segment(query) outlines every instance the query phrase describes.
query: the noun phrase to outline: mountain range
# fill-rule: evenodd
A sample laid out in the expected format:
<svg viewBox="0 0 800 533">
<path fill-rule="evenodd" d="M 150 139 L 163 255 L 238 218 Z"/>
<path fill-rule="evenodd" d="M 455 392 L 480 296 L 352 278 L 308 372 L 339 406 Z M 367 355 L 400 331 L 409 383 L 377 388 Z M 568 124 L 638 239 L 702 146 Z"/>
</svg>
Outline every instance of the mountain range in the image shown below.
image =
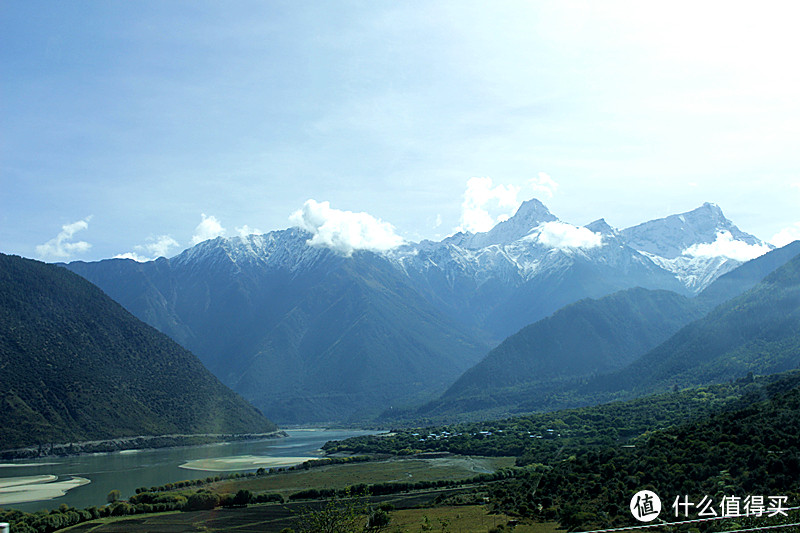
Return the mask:
<svg viewBox="0 0 800 533">
<path fill-rule="evenodd" d="M 157 328 L 196 354 L 214 374 L 277 422 L 300 423 L 364 419 L 389 408 L 433 399 L 503 339 L 575 302 L 638 287 L 656 292 L 648 310 L 663 304 L 690 319 L 681 299 L 695 295 L 744 262 L 707 251 L 723 238 L 764 252 L 770 247 L 734 226 L 716 205 L 708 203 L 692 211 L 617 231 L 601 219 L 581 228 L 560 221 L 536 199 L 524 202 L 514 216 L 483 233 L 458 233 L 438 242 L 409 243 L 385 252 L 359 250 L 346 257 L 328 248 L 308 244 L 313 235 L 297 227 L 253 236 L 207 240 L 174 257 L 141 263 L 125 259 L 70 263 L 65 267 L 93 282 L 140 319 Z M 612 366 L 598 365 L 597 372 L 617 367 L 674 331 L 672 325 L 656 333 L 659 312 L 641 319 L 647 341 L 636 340 L 634 350 L 618 357 L 613 343 L 607 346 Z"/>
<path fill-rule="evenodd" d="M 523 203 L 514 216 L 484 233 L 472 234 L 458 233 L 439 242 L 425 241 L 396 249 L 387 254 L 413 282 L 418 291 L 445 313 L 487 333 L 494 344 L 525 326 L 549 315 L 566 305 L 586 297 L 596 298 L 624 289 L 635 287 L 670 290 L 685 295 L 697 294 L 719 276 L 741 265 L 743 261 L 720 255 L 687 255 L 676 251 L 717 242 L 721 235 L 731 235 L 736 242 L 769 250 L 769 245 L 741 231 L 725 217 L 718 206 L 708 203 L 690 212 L 652 221 L 620 231 L 612 228 L 602 218 L 581 228 L 559 221 L 539 200 L 533 199 Z"/>
</svg>

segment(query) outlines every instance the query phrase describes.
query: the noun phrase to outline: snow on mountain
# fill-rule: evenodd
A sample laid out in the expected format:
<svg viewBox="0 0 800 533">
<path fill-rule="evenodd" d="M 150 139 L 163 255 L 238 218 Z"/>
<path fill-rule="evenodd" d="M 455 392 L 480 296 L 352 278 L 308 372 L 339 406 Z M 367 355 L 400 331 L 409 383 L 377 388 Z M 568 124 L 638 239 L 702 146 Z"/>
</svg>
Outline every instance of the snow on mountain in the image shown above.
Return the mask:
<svg viewBox="0 0 800 533">
<path fill-rule="evenodd" d="M 607 223 L 604 218 L 602 218 L 583 226 L 593 232 L 598 233 L 602 235 L 611 235 L 616 236 L 620 233 L 618 231 Z"/>
<path fill-rule="evenodd" d="M 643 223 L 618 231 L 601 218 L 581 228 L 562 222 L 535 198 L 522 203 L 515 215 L 486 232 L 478 233 L 459 232 L 439 242 L 427 241 L 406 244 L 379 254 L 388 259 L 407 274 L 430 275 L 436 271 L 451 287 L 469 278 L 475 288 L 490 280 L 515 287 L 553 268 L 566 268 L 578 258 L 582 261 L 625 270 L 633 267 L 665 271 L 690 293 L 697 293 L 719 276 L 735 268 L 746 260 L 768 251 L 771 247 L 754 236 L 744 232 L 727 219 L 716 204 L 706 203 L 694 210 Z M 171 259 L 175 265 L 188 265 L 203 257 L 227 264 L 235 270 L 239 264 L 254 262 L 268 268 L 280 268 L 292 271 L 302 270 L 335 252 L 323 246 L 310 246 L 313 234 L 296 227 L 260 235 L 215 239 L 198 244 Z"/>
<path fill-rule="evenodd" d="M 688 212 L 646 222 L 620 231 L 630 246 L 635 249 L 667 259 L 674 259 L 684 254 L 684 251 L 695 245 L 712 243 L 716 241 L 720 232 L 728 232 L 735 240 L 757 246 L 763 244 L 759 239 L 752 235 L 743 232 L 724 216 L 723 212 L 716 204 L 705 203 L 700 207 Z"/>
<path fill-rule="evenodd" d="M 726 218 L 717 204 L 705 203 L 700 207 L 688 212 L 646 222 L 620 231 L 628 244 L 662 268 L 674 274 L 677 279 L 693 293 L 700 292 L 718 277 L 732 270 L 746 261 L 769 251 L 774 247 L 743 231 Z"/>
<path fill-rule="evenodd" d="M 334 257 L 336 253 L 325 247 L 308 245 L 307 242 L 313 237 L 310 233 L 302 229 L 294 227 L 284 230 L 275 231 L 264 234 L 255 234 L 228 238 L 220 237 L 202 242 L 184 251 L 180 254 L 170 259 L 173 267 L 191 269 L 200 263 L 207 265 L 214 263 L 239 272 L 243 266 L 258 265 L 268 269 L 284 269 L 291 272 L 303 270 L 324 258 Z"/>
<path fill-rule="evenodd" d="M 494 245 L 502 245 L 509 244 L 526 236 L 535 228 L 544 223 L 559 220 L 538 199 L 532 199 L 522 203 L 513 217 L 499 223 L 487 232 L 473 234 L 460 232 L 442 241 L 467 249 L 479 249 Z"/>
<path fill-rule="evenodd" d="M 668 259 L 648 252 L 642 251 L 641 253 L 655 264 L 667 271 L 671 272 L 690 292 L 696 294 L 700 292 L 720 276 L 738 267 L 743 262 L 723 256 L 699 256 L 695 257 L 682 255 L 672 259 Z"/>
<path fill-rule="evenodd" d="M 458 233 L 439 243 L 428 241 L 408 245 L 387 253 L 399 263 L 404 270 L 428 271 L 432 268 L 444 269 L 452 280 L 458 274 L 472 277 L 481 282 L 497 276 L 507 282 L 523 282 L 531 279 L 549 268 L 563 267 L 565 263 L 577 257 L 609 267 L 628 268 L 633 265 L 666 271 L 690 292 L 699 292 L 718 276 L 740 265 L 741 261 L 733 258 L 704 255 L 689 256 L 683 253 L 693 245 L 713 243 L 721 231 L 730 232 L 734 240 L 746 246 L 759 246 L 763 244 L 756 238 L 741 231 L 723 216 L 720 208 L 710 203 L 690 212 L 653 221 L 622 231 L 616 230 L 602 218 L 581 228 L 560 221 L 538 199 L 524 202 L 515 215 L 484 234 Z"/>
<path fill-rule="evenodd" d="M 410 244 L 386 253 L 405 270 L 428 271 L 432 268 L 444 269 L 451 280 L 457 274 L 469 276 L 480 282 L 493 278 L 498 278 L 505 282 L 519 283 L 535 276 L 545 262 L 553 263 L 553 258 L 583 254 L 585 249 L 603 246 L 602 235 L 587 228 L 582 228 L 562 222 L 556 217 L 536 198 L 522 203 L 513 217 L 499 223 L 488 232 L 476 233 L 456 233 L 440 242 L 424 241 L 418 244 Z"/>
</svg>

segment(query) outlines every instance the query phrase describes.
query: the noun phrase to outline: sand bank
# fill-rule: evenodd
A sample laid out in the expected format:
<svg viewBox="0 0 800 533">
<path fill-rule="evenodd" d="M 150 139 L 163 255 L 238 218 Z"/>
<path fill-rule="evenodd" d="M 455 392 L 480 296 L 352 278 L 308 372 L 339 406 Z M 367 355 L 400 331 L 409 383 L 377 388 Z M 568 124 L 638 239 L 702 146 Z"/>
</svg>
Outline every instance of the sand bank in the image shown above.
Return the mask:
<svg viewBox="0 0 800 533">
<path fill-rule="evenodd" d="M 9 478 L 0 478 L 0 506 L 4 505 L 53 499 L 65 495 L 68 490 L 90 483 L 90 480 L 79 477 L 72 477 L 59 481 L 56 475 L 39 475 L 37 476 L 25 476 Z"/>
<path fill-rule="evenodd" d="M 207 459 L 202 459 L 190 461 L 181 465 L 180 468 L 194 470 L 215 471 L 227 471 L 250 470 L 261 468 L 267 468 L 291 466 L 313 459 L 318 459 L 318 457 L 279 457 L 243 455 L 239 456 L 235 456 Z"/>
</svg>

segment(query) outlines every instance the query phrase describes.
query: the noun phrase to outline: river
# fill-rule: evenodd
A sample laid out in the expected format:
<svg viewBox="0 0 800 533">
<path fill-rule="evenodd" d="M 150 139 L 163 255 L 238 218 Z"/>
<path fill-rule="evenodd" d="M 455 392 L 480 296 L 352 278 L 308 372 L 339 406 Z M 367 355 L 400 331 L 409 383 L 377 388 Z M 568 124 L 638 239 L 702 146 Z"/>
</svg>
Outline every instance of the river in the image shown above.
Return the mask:
<svg viewBox="0 0 800 533">
<path fill-rule="evenodd" d="M 321 456 L 320 448 L 327 441 L 374 433 L 360 430 L 290 429 L 286 438 L 148 450 L 136 450 L 65 457 L 50 457 L 9 461 L 0 464 L 0 507 L 18 509 L 29 512 L 44 509 L 56 508 L 63 503 L 78 508 L 104 505 L 109 492 L 117 488 L 124 499 L 135 493 L 135 488 L 157 486 L 182 480 L 204 478 L 228 472 L 254 471 L 260 466 L 267 468 Z M 37 501 L 19 502 L 26 498 L 37 498 Z"/>
</svg>

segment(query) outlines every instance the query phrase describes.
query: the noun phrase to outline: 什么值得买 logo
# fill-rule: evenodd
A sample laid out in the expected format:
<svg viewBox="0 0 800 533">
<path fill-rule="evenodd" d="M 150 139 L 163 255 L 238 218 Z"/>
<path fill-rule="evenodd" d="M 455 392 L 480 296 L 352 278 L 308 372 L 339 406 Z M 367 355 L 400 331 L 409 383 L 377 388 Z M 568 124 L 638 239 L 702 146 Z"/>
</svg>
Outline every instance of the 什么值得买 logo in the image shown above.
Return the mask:
<svg viewBox="0 0 800 533">
<path fill-rule="evenodd" d="M 630 509 L 633 516 L 638 520 L 642 522 L 649 522 L 657 518 L 662 508 L 660 498 L 654 492 L 647 490 L 641 490 L 632 497 L 630 504 Z"/>
</svg>

